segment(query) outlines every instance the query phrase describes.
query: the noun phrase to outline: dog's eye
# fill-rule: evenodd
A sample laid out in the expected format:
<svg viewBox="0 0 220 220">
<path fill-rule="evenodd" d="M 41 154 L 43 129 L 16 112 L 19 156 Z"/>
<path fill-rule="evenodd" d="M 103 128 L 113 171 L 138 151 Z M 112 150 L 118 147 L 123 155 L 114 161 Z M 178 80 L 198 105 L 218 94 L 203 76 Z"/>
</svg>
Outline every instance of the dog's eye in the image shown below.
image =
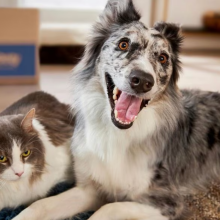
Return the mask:
<svg viewBox="0 0 220 220">
<path fill-rule="evenodd" d="M 118 46 L 120 50 L 124 51 L 128 49 L 129 47 L 129 43 L 126 41 L 121 41 Z"/>
<path fill-rule="evenodd" d="M 159 57 L 159 61 L 162 65 L 163 64 L 167 63 L 168 59 L 168 56 L 164 54 L 161 54 Z"/>
</svg>

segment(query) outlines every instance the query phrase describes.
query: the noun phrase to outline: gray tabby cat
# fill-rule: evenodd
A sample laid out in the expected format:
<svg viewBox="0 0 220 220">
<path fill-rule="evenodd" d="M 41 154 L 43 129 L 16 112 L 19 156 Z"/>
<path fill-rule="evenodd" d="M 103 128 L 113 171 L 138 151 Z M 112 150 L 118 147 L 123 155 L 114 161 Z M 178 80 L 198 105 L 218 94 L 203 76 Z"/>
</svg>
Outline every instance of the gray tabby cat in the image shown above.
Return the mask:
<svg viewBox="0 0 220 220">
<path fill-rule="evenodd" d="M 35 92 L 23 98 L 8 108 L 0 114 L 0 202 L 0 210 L 5 207 L 16 207 L 22 204 L 29 204 L 38 199 L 44 197 L 53 186 L 62 181 L 70 181 L 72 176 L 70 170 L 72 161 L 69 150 L 70 139 L 72 135 L 74 122 L 69 112 L 68 106 L 61 103 L 52 96 L 43 92 Z"/>
</svg>

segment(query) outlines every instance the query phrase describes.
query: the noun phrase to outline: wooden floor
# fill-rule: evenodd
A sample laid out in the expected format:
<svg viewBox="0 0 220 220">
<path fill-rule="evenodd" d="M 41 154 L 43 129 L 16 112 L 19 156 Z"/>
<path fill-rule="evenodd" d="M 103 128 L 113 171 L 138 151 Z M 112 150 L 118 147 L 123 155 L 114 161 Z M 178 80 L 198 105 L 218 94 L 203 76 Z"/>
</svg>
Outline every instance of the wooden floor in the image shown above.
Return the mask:
<svg viewBox="0 0 220 220">
<path fill-rule="evenodd" d="M 40 81 L 39 86 L 0 86 L 0 111 L 1 111 L 8 106 L 23 96 L 29 93 L 40 89 L 48 92 L 56 96 L 59 100 L 67 103 L 71 103 L 70 94 L 71 83 L 70 78 L 70 73 L 73 66 L 42 66 L 41 69 Z M 220 55 L 203 55 L 183 54 L 181 58 L 183 69 L 179 83 L 180 88 L 197 89 L 207 90 L 214 91 L 220 91 Z"/>
</svg>

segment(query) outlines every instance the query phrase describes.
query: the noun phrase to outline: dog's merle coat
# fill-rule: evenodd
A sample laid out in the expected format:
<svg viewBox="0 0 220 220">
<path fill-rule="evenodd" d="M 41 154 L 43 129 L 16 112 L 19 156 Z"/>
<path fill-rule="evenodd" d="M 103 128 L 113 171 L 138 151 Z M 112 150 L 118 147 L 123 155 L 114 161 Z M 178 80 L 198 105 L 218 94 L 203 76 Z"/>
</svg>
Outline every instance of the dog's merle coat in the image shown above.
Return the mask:
<svg viewBox="0 0 220 220">
<path fill-rule="evenodd" d="M 220 160 L 220 95 L 217 93 L 194 91 L 179 91 L 176 84 L 179 77 L 180 63 L 178 56 L 182 39 L 179 28 L 176 24 L 158 23 L 151 29 L 145 27 L 143 23 L 139 22 L 140 16 L 134 8 L 131 0 L 126 8 L 122 9 L 113 1 L 109 1 L 105 11 L 101 17 L 99 22 L 94 26 L 93 35 L 87 47 L 83 61 L 83 66 L 76 70 L 74 80 L 77 80 L 75 84 L 85 85 L 84 94 L 87 89 L 94 87 L 104 94 L 105 88 L 96 81 L 101 81 L 106 71 L 111 75 L 115 84 L 122 90 L 132 93 L 120 80 L 126 79 L 125 75 L 134 68 L 140 67 L 139 58 L 147 54 L 148 61 L 152 65 L 157 83 L 157 92 L 151 94 L 152 102 L 147 108 L 154 109 L 156 123 L 156 127 L 150 135 L 146 133 L 146 140 L 141 143 L 141 147 L 152 148 L 156 156 L 151 168 L 154 172 L 148 190 L 136 200 L 141 203 L 149 204 L 161 210 L 161 213 L 169 219 L 181 219 L 185 217 L 183 196 L 192 192 L 199 187 L 203 187 L 210 183 L 213 179 L 219 176 Z M 125 36 L 134 40 L 131 44 L 130 50 L 125 54 L 117 49 L 117 42 Z M 157 61 L 157 56 L 165 49 L 169 54 L 170 58 L 166 66 L 161 66 Z M 88 109 L 88 113 L 94 114 L 94 120 L 99 120 L 95 115 L 94 111 L 96 110 L 102 115 L 105 109 L 97 110 L 100 107 L 95 107 L 96 100 L 94 100 L 94 110 Z M 78 120 L 78 129 L 87 130 L 81 127 L 82 120 Z M 143 116 L 140 120 L 146 120 L 145 126 L 148 127 L 148 119 Z M 83 118 L 82 113 L 78 113 L 78 117 Z M 129 148 L 135 147 L 131 140 L 131 145 Z M 78 131 L 74 135 L 77 140 Z M 145 141 L 153 146 L 145 145 Z M 129 195 L 126 195 L 128 201 L 130 201 Z M 120 148 L 125 146 L 116 146 Z M 89 108 L 88 103 L 85 103 Z M 104 115 L 103 118 L 108 116 Z"/>
<path fill-rule="evenodd" d="M 105 10 L 100 19 L 95 25 L 83 58 L 74 71 L 73 78 L 73 106 L 76 116 L 72 147 L 75 158 L 75 170 L 77 182 L 77 188 L 70 193 L 68 201 L 82 198 L 82 204 L 79 202 L 61 214 L 59 213 L 61 217 L 92 209 L 97 210 L 101 205 L 106 204 L 92 216 L 91 220 L 129 219 L 146 220 L 176 220 L 187 219 L 187 211 L 184 206 L 184 196 L 205 188 L 212 181 L 219 179 L 220 165 L 220 95 L 216 93 L 196 91 L 180 91 L 177 86 L 180 67 L 179 52 L 182 39 L 179 28 L 176 24 L 158 23 L 152 28 L 147 28 L 139 21 L 141 17 L 135 9 L 132 0 L 109 0 Z M 114 104 L 111 97 L 114 86 L 131 96 L 151 101 L 146 108 L 141 109 L 137 119 L 129 127 L 118 123 L 114 119 Z M 128 79 L 131 72 L 137 69 L 151 74 L 155 82 L 151 90 L 147 93 L 137 94 L 131 87 Z M 46 200 L 36 206 L 36 219 L 42 216 L 53 216 L 50 208 L 46 208 L 48 203 Z M 119 49 L 118 44 L 125 39 L 129 44 L 129 49 L 125 51 Z M 46 210 L 50 210 L 50 214 L 41 214 L 40 208 L 43 203 Z M 161 53 L 166 55 L 167 62 L 163 63 L 159 62 Z M 58 203 L 59 197 L 50 200 Z"/>
</svg>

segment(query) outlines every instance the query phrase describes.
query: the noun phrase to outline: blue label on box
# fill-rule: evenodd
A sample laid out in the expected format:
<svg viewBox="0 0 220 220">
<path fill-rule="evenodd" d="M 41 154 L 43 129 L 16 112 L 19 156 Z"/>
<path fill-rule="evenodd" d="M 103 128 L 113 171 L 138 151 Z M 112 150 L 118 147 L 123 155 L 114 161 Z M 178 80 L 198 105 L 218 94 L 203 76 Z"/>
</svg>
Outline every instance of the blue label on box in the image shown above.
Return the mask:
<svg viewBox="0 0 220 220">
<path fill-rule="evenodd" d="M 3 76 L 34 76 L 36 71 L 36 62 L 35 64 L 36 58 L 36 46 L 34 45 L 1 45 L 0 43 L 0 77 Z"/>
</svg>

